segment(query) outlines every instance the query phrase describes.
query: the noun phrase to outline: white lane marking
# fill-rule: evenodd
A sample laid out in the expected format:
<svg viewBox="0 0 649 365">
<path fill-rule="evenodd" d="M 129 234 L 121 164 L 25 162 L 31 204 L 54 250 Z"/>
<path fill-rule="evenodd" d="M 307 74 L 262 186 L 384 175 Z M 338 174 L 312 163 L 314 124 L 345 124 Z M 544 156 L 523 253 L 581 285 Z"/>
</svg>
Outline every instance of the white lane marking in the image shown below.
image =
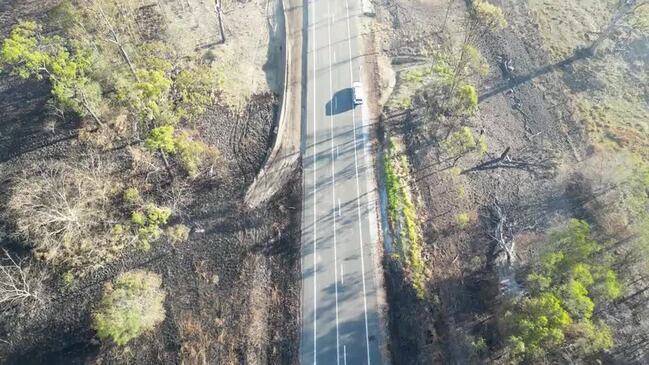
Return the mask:
<svg viewBox="0 0 649 365">
<path fill-rule="evenodd" d="M 344 365 L 347 365 L 346 349 L 346 346 L 345 344 L 343 348 L 344 352 L 343 352 L 344 354 Z"/>
<path fill-rule="evenodd" d="M 338 200 L 338 213 L 339 217 L 340 217 L 342 213 L 341 208 L 341 203 L 339 198 Z"/>
<path fill-rule="evenodd" d="M 313 261 L 313 273 L 314 277 L 313 290 L 313 354 L 314 358 L 313 363 L 317 365 L 317 266 L 316 262 L 317 252 L 317 230 L 316 211 L 317 201 L 316 197 L 317 189 L 316 168 L 317 164 L 316 153 L 317 144 L 316 121 L 316 64 L 317 58 L 316 56 L 315 13 L 312 17 L 312 23 L 313 47 L 312 51 L 313 65 L 313 154 L 313 200 Z M 315 1 L 313 4 L 313 14 L 315 11 Z"/>
<path fill-rule="evenodd" d="M 334 266 L 335 306 L 336 334 L 336 351 L 337 355 L 335 364 L 340 365 L 339 336 L 338 296 L 338 274 L 337 251 L 336 219 L 335 210 L 336 193 L 335 184 L 335 171 L 334 148 L 334 142 L 333 144 L 334 134 L 333 128 L 334 122 L 334 113 L 330 112 L 330 129 L 331 163 L 332 195 L 332 200 L 333 236 L 334 258 Z M 333 15 L 331 12 L 331 3 L 329 0 L 328 5 L 328 14 L 331 18 L 331 22 L 328 23 L 328 40 L 329 62 L 329 83 L 330 95 L 333 95 L 332 66 L 331 30 L 331 25 L 333 21 Z"/>
<path fill-rule="evenodd" d="M 341 272 L 340 276 L 341 284 L 344 284 L 344 274 L 343 265 L 341 262 L 340 267 L 340 272 Z"/>
<path fill-rule="evenodd" d="M 354 134 L 354 153 L 355 175 L 357 194 L 357 214 L 359 226 L 359 243 L 360 249 L 363 296 L 364 312 L 366 339 L 367 364 L 370 365 L 369 332 L 368 326 L 367 305 L 367 299 L 365 278 L 364 255 L 363 251 L 362 226 L 360 203 L 360 187 L 358 173 L 357 151 L 356 130 L 356 123 L 354 110 L 352 108 L 352 115 Z M 354 81 L 353 70 L 351 40 L 351 32 L 349 10 L 349 1 L 345 0 L 346 8 L 348 37 L 347 37 L 349 53 L 349 63 L 351 80 Z"/>
<path fill-rule="evenodd" d="M 336 145 L 336 160 L 339 156 L 339 145 Z"/>
</svg>

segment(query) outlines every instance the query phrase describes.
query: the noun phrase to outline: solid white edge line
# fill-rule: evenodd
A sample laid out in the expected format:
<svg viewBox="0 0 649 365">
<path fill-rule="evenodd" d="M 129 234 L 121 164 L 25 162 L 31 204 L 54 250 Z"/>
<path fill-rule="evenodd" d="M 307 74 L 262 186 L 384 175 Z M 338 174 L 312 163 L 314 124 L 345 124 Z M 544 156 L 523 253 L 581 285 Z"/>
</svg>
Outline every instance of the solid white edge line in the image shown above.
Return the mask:
<svg viewBox="0 0 649 365">
<path fill-rule="evenodd" d="M 313 297 L 313 349 L 314 365 L 317 365 L 317 221 L 316 219 L 317 213 L 316 209 L 317 203 L 316 195 L 317 191 L 317 178 L 316 173 L 317 159 L 316 152 L 317 144 L 316 121 L 316 46 L 315 23 L 315 1 L 313 1 L 312 23 L 313 29 L 312 31 L 313 39 L 312 57 L 313 61 L 313 154 L 313 176 L 314 180 L 313 185 L 313 228 L 314 232 L 313 245 L 313 268 L 314 272 Z"/>
<path fill-rule="evenodd" d="M 355 110 L 353 108 L 352 113 L 354 144 L 355 177 L 357 190 L 357 213 L 359 224 L 359 243 L 361 254 L 361 269 L 362 277 L 363 297 L 366 340 L 367 364 L 371 365 L 369 342 L 369 333 L 367 311 L 367 300 L 365 276 L 364 258 L 362 236 L 362 223 L 360 205 L 360 186 L 358 172 L 357 149 L 358 147 L 356 137 L 357 128 L 356 130 Z M 348 42 L 349 56 L 350 74 L 352 82 L 354 82 L 353 73 L 353 60 L 351 44 L 351 32 L 349 10 L 349 4 L 348 0 L 345 0 L 346 8 L 348 37 L 347 38 Z"/>
</svg>

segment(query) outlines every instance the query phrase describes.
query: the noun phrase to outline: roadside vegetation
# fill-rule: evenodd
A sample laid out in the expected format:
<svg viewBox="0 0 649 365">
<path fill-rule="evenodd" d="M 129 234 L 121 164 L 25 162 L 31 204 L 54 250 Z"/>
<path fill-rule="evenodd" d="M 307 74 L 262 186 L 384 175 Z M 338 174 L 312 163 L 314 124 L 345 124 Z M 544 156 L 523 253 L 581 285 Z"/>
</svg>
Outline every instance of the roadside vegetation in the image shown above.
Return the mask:
<svg viewBox="0 0 649 365">
<path fill-rule="evenodd" d="M 402 263 L 409 273 L 412 284 L 418 296 L 423 297 L 425 293 L 425 269 L 422 259 L 422 247 L 421 236 L 417 214 L 411 191 L 410 168 L 406 154 L 400 153 L 394 141 L 390 140 L 388 144 L 388 148 L 385 152 L 383 164 L 385 173 L 390 229 L 395 238 L 396 248 L 395 258 Z"/>
</svg>

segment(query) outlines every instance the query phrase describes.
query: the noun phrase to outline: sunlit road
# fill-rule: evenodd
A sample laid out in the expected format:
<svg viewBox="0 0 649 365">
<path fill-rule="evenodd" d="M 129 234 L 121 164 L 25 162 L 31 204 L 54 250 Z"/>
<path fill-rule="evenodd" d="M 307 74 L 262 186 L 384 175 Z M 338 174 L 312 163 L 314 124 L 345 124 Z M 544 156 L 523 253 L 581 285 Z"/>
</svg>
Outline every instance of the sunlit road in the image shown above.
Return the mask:
<svg viewBox="0 0 649 365">
<path fill-rule="evenodd" d="M 384 339 L 380 336 L 377 306 L 377 275 L 375 264 L 378 227 L 376 221 L 375 190 L 372 186 L 373 172 L 369 157 L 369 134 L 365 119 L 368 114 L 364 106 L 353 106 L 351 85 L 355 81 L 361 81 L 360 0 L 310 0 L 305 14 L 308 18 L 307 63 L 307 87 L 302 147 L 304 186 L 302 233 L 302 330 L 300 346 L 300 364 L 384 364 L 380 350 Z"/>
</svg>

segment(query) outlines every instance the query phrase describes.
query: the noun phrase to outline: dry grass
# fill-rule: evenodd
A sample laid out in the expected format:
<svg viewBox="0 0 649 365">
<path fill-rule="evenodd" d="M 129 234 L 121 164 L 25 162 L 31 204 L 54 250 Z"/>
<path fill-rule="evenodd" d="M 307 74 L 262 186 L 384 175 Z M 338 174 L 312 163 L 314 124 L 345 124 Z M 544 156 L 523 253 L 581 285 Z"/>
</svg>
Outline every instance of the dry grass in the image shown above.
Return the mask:
<svg viewBox="0 0 649 365">
<path fill-rule="evenodd" d="M 269 38 L 267 12 L 269 17 L 274 16 L 274 1 L 256 0 L 243 2 L 235 1 L 223 1 L 223 17 L 226 36 L 226 43 L 221 45 L 217 18 L 213 1 L 195 0 L 169 1 L 141 0 L 117 0 L 118 7 L 126 15 L 124 19 L 127 24 L 120 25 L 132 39 L 148 39 L 162 36 L 165 43 L 169 45 L 180 59 L 194 59 L 209 58 L 213 59 L 213 68 L 220 81 L 221 98 L 224 103 L 235 109 L 242 108 L 253 94 L 264 92 L 269 89 L 263 67 L 267 60 Z"/>
<path fill-rule="evenodd" d="M 640 52 L 629 47 L 629 40 L 617 42 L 622 51 L 607 52 L 613 49 L 613 42 L 609 42 L 600 56 L 574 63 L 568 86 L 572 89 L 571 98 L 576 109 L 578 119 L 583 123 L 595 141 L 606 145 L 628 148 L 644 154 L 648 159 L 649 123 L 647 119 L 649 107 L 645 100 L 649 76 L 646 71 Z M 597 36 L 597 32 L 606 25 L 618 4 L 618 0 L 581 0 L 570 2 L 555 0 L 531 0 L 529 5 L 539 26 L 545 47 L 549 52 L 553 63 L 571 55 L 579 47 L 588 46 Z"/>
<path fill-rule="evenodd" d="M 233 3 L 224 11 L 228 12 L 225 19 L 227 34 L 226 44 L 215 47 L 213 51 L 216 57 L 215 68 L 222 78 L 222 98 L 225 103 L 236 109 L 243 107 L 252 95 L 264 92 L 269 90 L 269 86 L 266 81 L 266 76 L 263 70 L 264 65 L 267 60 L 267 53 L 269 45 L 268 22 L 266 14 L 267 10 L 272 12 L 273 3 L 261 0 L 255 0 L 244 3 Z M 266 9 L 267 2 L 270 6 Z"/>
<path fill-rule="evenodd" d="M 211 350 L 210 347 L 214 340 L 208 331 L 205 330 L 201 321 L 195 318 L 191 314 L 187 313 L 183 315 L 179 325 L 181 340 L 181 364 L 186 365 L 207 365 Z"/>
<path fill-rule="evenodd" d="M 569 2 L 558 0 L 530 0 L 528 4 L 540 28 L 545 47 L 551 54 L 555 62 L 571 55 L 577 46 L 585 46 L 597 36 L 597 32 L 606 24 L 619 1 L 615 0 L 578 0 Z"/>
</svg>

